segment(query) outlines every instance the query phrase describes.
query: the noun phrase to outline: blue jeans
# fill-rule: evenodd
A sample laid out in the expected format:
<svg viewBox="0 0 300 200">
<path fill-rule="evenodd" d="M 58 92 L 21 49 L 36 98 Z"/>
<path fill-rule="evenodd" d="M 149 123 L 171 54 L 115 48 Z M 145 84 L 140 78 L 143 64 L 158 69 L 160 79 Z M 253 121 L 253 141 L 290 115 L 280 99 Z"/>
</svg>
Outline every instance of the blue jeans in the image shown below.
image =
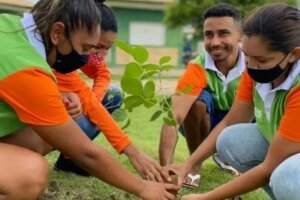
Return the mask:
<svg viewBox="0 0 300 200">
<path fill-rule="evenodd" d="M 207 90 L 203 90 L 199 96 L 197 97 L 196 101 L 201 101 L 205 103 L 207 111 L 210 117 L 210 125 L 211 130 L 224 118 L 228 111 L 223 111 L 215 109 L 212 95 Z M 179 130 L 182 134 L 184 137 L 185 135 L 184 130 L 182 125 L 180 125 Z"/>
<path fill-rule="evenodd" d="M 103 99 L 101 103 L 103 104 L 109 113 L 111 113 L 117 109 L 121 107 L 123 95 L 119 87 L 112 85 L 110 85 L 108 90 Z M 76 122 L 79 126 L 86 134 L 88 137 L 92 140 L 98 136 L 100 132 L 99 128 L 92 122 L 90 120 L 87 116 L 83 115 L 80 119 L 76 120 Z"/>
<path fill-rule="evenodd" d="M 249 170 L 263 162 L 268 151 L 269 145 L 258 129 L 255 123 L 249 124 L 238 124 L 230 126 L 224 129 L 219 137 L 218 137 L 216 146 L 219 157 L 240 172 L 245 172 Z M 264 187 L 264 189 L 272 199 L 283 200 L 296 200 L 300 199 L 300 152 L 288 158 L 279 165 L 272 173 L 269 184 Z"/>
</svg>

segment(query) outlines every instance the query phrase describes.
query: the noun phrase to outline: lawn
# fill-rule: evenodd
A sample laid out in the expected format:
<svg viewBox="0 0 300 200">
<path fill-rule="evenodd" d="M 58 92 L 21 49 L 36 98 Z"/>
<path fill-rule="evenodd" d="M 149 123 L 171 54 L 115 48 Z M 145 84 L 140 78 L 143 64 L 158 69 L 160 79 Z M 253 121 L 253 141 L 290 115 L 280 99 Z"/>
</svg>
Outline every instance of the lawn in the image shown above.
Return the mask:
<svg viewBox="0 0 300 200">
<path fill-rule="evenodd" d="M 58 172 L 51 170 L 48 187 L 46 191 L 40 199 L 41 200 L 122 200 L 139 199 L 134 196 L 106 184 L 95 178 L 84 178 L 68 173 Z M 156 110 L 154 108 L 148 109 L 140 106 L 128 115 L 131 119 L 131 124 L 126 130 L 126 132 L 130 137 L 135 145 L 149 155 L 158 160 L 158 147 L 160 135 L 160 128 L 162 124 L 162 120 L 160 118 L 153 122 L 148 121 Z M 184 189 L 179 194 L 178 199 L 184 194 L 205 192 L 210 190 L 217 186 L 226 182 L 234 178 L 231 174 L 221 171 L 211 159 L 208 159 L 204 164 L 202 170 L 202 179 L 200 188 L 198 190 Z M 102 146 L 108 151 L 127 169 L 136 174 L 128 159 L 125 155 L 118 155 L 101 133 L 100 135 L 94 142 Z M 185 160 L 189 154 L 184 138 L 180 134 L 175 156 L 175 162 L 181 162 Z M 242 196 L 243 200 L 267 200 L 269 199 L 262 189 L 256 191 Z M 49 162 L 52 170 L 52 168 L 58 156 L 57 150 L 46 157 Z M 113 76 L 113 83 L 119 83 L 119 76 Z M 166 77 L 166 79 L 171 79 L 176 82 L 176 77 Z"/>
</svg>

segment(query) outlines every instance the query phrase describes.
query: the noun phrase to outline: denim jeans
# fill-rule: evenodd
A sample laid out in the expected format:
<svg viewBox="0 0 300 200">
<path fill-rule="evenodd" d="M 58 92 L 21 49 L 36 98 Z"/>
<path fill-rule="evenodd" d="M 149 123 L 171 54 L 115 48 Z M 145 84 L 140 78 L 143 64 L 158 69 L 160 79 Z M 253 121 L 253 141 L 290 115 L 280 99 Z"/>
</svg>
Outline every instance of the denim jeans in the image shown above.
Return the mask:
<svg viewBox="0 0 300 200">
<path fill-rule="evenodd" d="M 122 95 L 123 97 L 121 90 L 117 86 L 111 85 L 110 85 L 108 90 L 103 99 L 101 103 L 103 104 L 109 113 L 113 113 L 112 112 L 120 107 L 122 103 Z M 87 116 L 83 115 L 80 119 L 76 120 L 76 122 L 79 126 L 86 134 L 91 140 L 92 140 L 99 135 L 100 131 L 96 125 L 92 122 L 91 122 Z"/>
<path fill-rule="evenodd" d="M 264 161 L 269 145 L 260 132 L 255 124 L 246 123 L 248 124 L 238 124 L 230 126 L 224 129 L 218 138 L 216 146 L 219 157 L 240 172 L 245 172 L 258 165 Z M 269 184 L 264 187 L 264 189 L 272 199 L 283 200 L 300 200 L 300 153 L 288 158 L 279 165 L 272 173 Z"/>
</svg>

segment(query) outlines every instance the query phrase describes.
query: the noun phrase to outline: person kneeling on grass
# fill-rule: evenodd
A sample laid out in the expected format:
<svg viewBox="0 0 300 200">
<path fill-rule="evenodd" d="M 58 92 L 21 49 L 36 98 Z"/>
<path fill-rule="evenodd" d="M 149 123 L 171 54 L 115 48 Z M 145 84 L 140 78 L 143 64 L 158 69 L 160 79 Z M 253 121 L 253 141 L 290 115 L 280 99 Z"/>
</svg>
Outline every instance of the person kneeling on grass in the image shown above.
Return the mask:
<svg viewBox="0 0 300 200">
<path fill-rule="evenodd" d="M 95 139 L 99 133 L 100 129 L 104 134 L 112 146 L 120 153 L 127 155 L 132 164 L 137 171 L 143 178 L 155 181 L 164 181 L 161 174 L 162 168 L 157 162 L 147 155 L 142 152 L 133 145 L 129 138 L 118 126 L 110 114 L 116 109 L 121 106 L 122 95 L 120 90 L 115 86 L 110 86 L 110 74 L 104 59 L 117 36 L 117 24 L 115 16 L 113 12 L 110 8 L 103 4 L 103 0 L 97 1 L 97 6 L 101 14 L 101 36 L 99 41 L 96 46 L 92 49 L 92 55 L 90 55 L 88 63 L 81 68 L 82 71 L 95 81 L 91 90 L 89 87 L 79 75 L 77 71 L 65 74 L 54 71 L 56 77 L 58 82 L 58 87 L 60 91 L 64 93 L 69 92 L 73 92 L 78 95 L 79 99 L 78 106 L 82 106 L 83 113 L 82 117 L 74 112 L 75 107 L 71 106 L 68 107 L 69 113 L 76 121 L 79 126 L 91 140 Z M 63 171 L 72 172 L 84 176 L 89 176 L 89 173 L 76 165 L 72 161 L 61 154 L 55 164 L 54 168 L 58 171 Z M 71 99 L 66 101 L 74 105 Z"/>
<path fill-rule="evenodd" d="M 241 18 L 240 13 L 236 8 L 229 4 L 222 3 L 207 9 L 203 16 L 204 20 L 204 39 L 205 51 L 189 63 L 185 72 L 178 82 L 177 87 L 177 92 L 181 92 L 184 88 L 189 87 L 193 88 L 190 92 L 179 96 L 174 96 L 172 100 L 172 111 L 177 123 L 182 125 L 179 129 L 186 138 L 190 153 L 191 155 L 205 139 L 209 135 L 211 130 L 221 121 L 231 107 L 238 85 L 242 73 L 246 66 L 244 54 L 241 50 L 239 42 L 241 37 Z M 176 131 L 176 127 L 164 125 L 161 132 L 161 138 L 159 150 L 161 165 L 165 166 L 172 163 L 174 153 L 178 137 Z M 201 169 L 202 163 L 199 162 L 186 177 L 185 186 L 196 188 L 199 186 L 200 180 L 199 168 Z M 239 174 L 235 169 L 222 163 L 215 154 L 213 157 L 222 168 L 229 169 L 236 174 Z"/>
</svg>

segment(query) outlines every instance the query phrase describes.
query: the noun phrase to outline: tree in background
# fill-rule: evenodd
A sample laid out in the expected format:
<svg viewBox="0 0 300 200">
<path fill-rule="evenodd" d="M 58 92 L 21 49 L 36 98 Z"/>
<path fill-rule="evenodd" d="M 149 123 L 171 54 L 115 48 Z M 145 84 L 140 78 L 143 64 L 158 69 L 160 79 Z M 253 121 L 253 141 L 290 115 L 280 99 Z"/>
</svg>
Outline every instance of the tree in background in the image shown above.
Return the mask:
<svg viewBox="0 0 300 200">
<path fill-rule="evenodd" d="M 164 21 L 167 26 L 172 27 L 176 27 L 185 25 L 190 24 L 196 29 L 198 34 L 202 34 L 202 29 L 203 25 L 202 14 L 206 9 L 218 3 L 229 3 L 237 7 L 241 12 L 242 16 L 246 16 L 248 12 L 257 7 L 268 3 L 272 3 L 276 2 L 287 3 L 291 5 L 296 5 L 296 0 L 282 0 L 280 1 L 268 0 L 214 0 L 178 0 L 169 6 L 165 12 L 165 16 Z"/>
</svg>

